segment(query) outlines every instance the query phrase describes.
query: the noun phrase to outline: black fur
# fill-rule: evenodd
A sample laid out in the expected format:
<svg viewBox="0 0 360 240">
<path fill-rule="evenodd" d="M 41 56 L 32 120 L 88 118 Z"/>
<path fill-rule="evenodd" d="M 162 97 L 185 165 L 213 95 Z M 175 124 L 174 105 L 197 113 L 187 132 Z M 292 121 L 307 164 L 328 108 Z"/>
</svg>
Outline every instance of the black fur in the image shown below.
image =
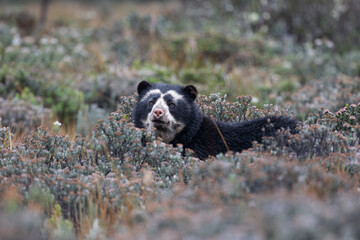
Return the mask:
<svg viewBox="0 0 360 240">
<path fill-rule="evenodd" d="M 296 129 L 297 121 L 292 118 L 281 116 L 271 116 L 247 121 L 232 123 L 223 122 L 219 121 L 215 121 L 216 125 L 212 119 L 202 114 L 194 101 L 197 95 L 197 91 L 195 87 L 191 85 L 183 87 L 178 85 L 158 84 L 152 84 L 144 81 L 139 84 L 138 89 L 139 96 L 138 101 L 134 110 L 134 116 L 135 126 L 141 128 L 145 127 L 141 120 L 151 111 L 146 105 L 146 103 L 140 101 L 147 92 L 153 89 L 158 89 L 163 93 L 173 90 L 184 96 L 184 100 L 180 101 L 178 105 L 175 109 L 169 110 L 175 119 L 185 123 L 184 129 L 179 133 L 175 137 L 170 143 L 174 145 L 181 144 L 186 148 L 193 149 L 200 159 L 205 159 L 210 155 L 214 156 L 219 153 L 225 153 L 228 149 L 219 133 L 219 129 L 223 136 L 228 147 L 232 151 L 239 152 L 252 147 L 254 141 L 261 142 L 264 136 L 275 136 L 277 131 L 281 129 L 290 129 L 290 133 L 297 133 Z"/>
<path fill-rule="evenodd" d="M 171 143 L 175 145 L 179 143 L 183 144 L 187 148 L 193 149 L 200 159 L 205 159 L 210 155 L 214 156 L 219 153 L 224 153 L 228 150 L 218 130 L 217 127 L 218 127 L 229 149 L 235 152 L 239 152 L 252 147 L 254 141 L 261 142 L 264 136 L 275 136 L 277 131 L 281 129 L 285 129 L 289 128 L 291 133 L 296 133 L 296 129 L 297 121 L 288 117 L 280 116 L 273 116 L 235 123 L 228 123 L 219 121 L 215 121 L 217 128 L 213 121 L 208 116 L 202 116 L 200 128 L 196 131 L 185 131 L 179 134 Z"/>
</svg>

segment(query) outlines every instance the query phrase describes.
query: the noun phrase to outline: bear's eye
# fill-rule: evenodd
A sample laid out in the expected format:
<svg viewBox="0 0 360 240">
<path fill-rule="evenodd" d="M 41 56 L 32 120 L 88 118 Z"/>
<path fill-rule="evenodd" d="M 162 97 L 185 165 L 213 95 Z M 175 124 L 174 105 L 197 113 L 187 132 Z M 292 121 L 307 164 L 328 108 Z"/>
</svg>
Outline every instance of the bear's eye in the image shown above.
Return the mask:
<svg viewBox="0 0 360 240">
<path fill-rule="evenodd" d="M 171 101 L 169 101 L 168 104 L 169 108 L 174 109 L 175 107 L 175 103 Z"/>
</svg>

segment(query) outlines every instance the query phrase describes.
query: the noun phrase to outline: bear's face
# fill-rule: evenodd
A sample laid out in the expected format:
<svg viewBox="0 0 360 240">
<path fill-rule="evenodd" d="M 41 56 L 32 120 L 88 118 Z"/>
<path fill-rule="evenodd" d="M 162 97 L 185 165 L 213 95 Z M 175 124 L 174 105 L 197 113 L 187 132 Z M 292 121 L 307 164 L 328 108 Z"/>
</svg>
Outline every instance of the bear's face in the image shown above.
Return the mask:
<svg viewBox="0 0 360 240">
<path fill-rule="evenodd" d="M 190 85 L 185 87 L 177 86 L 179 85 L 155 84 L 151 84 L 143 80 L 138 86 L 138 91 L 139 97 L 134 112 L 135 126 L 148 129 L 155 129 L 156 134 L 161 137 L 164 141 L 168 143 L 174 139 L 176 135 L 183 130 L 191 117 L 192 109 L 197 93 L 196 88 Z"/>
</svg>

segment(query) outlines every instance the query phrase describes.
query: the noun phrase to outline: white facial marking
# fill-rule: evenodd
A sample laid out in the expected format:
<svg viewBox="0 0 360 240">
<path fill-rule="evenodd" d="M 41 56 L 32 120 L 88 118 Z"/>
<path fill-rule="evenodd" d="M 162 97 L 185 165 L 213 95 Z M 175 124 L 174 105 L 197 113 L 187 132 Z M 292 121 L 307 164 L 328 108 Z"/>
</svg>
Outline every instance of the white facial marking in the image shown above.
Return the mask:
<svg viewBox="0 0 360 240">
<path fill-rule="evenodd" d="M 168 91 L 164 94 L 161 96 L 163 97 L 163 95 L 169 94 L 172 96 L 175 101 L 178 101 L 179 99 L 183 99 L 183 96 L 175 91 L 174 90 L 170 90 Z"/>
<path fill-rule="evenodd" d="M 155 128 L 156 134 L 162 138 L 167 143 L 171 142 L 179 132 L 181 132 L 185 126 L 185 124 L 176 120 L 170 112 L 169 108 L 167 104 L 164 99 L 164 95 L 170 94 L 176 102 L 180 99 L 184 99 L 182 95 L 173 90 L 170 90 L 165 93 L 160 95 L 156 102 L 149 113 L 146 120 L 144 123 L 145 127 L 149 130 L 154 128 L 153 118 L 154 120 L 154 110 L 158 108 L 162 109 L 164 112 L 163 116 L 161 117 L 164 122 L 163 128 Z M 161 93 L 159 89 L 155 89 L 150 91 L 145 95 L 143 99 L 145 99 L 152 94 Z"/>
<path fill-rule="evenodd" d="M 183 99 L 183 96 L 175 91 L 174 90 L 170 90 L 163 94 L 161 92 L 159 89 L 153 89 L 146 93 L 144 97 L 143 97 L 141 101 L 145 101 L 150 95 L 155 94 L 161 94 L 160 98 L 163 98 L 165 95 L 170 94 L 176 102 L 177 101 L 180 99 Z"/>
<path fill-rule="evenodd" d="M 141 101 L 143 101 L 147 99 L 150 95 L 155 94 L 161 94 L 161 91 L 158 89 L 154 89 L 152 90 L 151 90 L 145 94 L 145 95 L 142 99 Z"/>
</svg>

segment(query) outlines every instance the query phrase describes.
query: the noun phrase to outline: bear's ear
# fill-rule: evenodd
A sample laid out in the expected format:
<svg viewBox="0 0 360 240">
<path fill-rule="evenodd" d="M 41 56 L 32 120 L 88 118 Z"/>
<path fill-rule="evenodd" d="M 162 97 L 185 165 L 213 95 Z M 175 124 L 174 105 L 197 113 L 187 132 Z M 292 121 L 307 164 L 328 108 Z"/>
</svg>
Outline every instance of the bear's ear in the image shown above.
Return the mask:
<svg viewBox="0 0 360 240">
<path fill-rule="evenodd" d="M 140 82 L 137 87 L 137 91 L 140 96 L 141 94 L 142 93 L 149 88 L 151 88 L 152 84 L 151 86 L 151 83 L 148 82 L 144 80 Z"/>
<path fill-rule="evenodd" d="M 198 92 L 195 86 L 191 85 L 188 85 L 182 88 L 185 93 L 194 101 L 196 99 Z"/>
</svg>

